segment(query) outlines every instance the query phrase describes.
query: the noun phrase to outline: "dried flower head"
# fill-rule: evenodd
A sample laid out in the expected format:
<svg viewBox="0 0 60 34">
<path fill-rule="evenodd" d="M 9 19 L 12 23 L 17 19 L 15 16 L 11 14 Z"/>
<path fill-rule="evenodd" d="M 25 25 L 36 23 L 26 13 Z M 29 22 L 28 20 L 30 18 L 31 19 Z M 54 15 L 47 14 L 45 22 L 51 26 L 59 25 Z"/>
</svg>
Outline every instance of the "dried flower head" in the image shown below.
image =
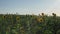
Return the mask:
<svg viewBox="0 0 60 34">
<path fill-rule="evenodd" d="M 40 13 L 42 14 L 43 17 L 44 15 L 44 13 Z"/>
<path fill-rule="evenodd" d="M 51 14 L 55 17 L 57 15 L 54 13 Z"/>
</svg>

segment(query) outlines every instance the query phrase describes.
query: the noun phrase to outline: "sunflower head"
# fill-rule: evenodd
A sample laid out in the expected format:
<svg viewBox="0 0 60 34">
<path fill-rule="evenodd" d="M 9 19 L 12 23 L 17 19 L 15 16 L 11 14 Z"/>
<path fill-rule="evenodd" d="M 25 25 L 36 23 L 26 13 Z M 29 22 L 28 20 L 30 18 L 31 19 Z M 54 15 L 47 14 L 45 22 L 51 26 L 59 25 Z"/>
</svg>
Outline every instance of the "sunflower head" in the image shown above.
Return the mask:
<svg viewBox="0 0 60 34">
<path fill-rule="evenodd" d="M 37 18 L 38 23 L 39 22 L 43 22 L 43 18 Z"/>
<path fill-rule="evenodd" d="M 6 16 L 4 15 L 2 17 L 4 20 Z"/>
<path fill-rule="evenodd" d="M 16 20 L 19 21 L 20 19 L 19 15 L 18 17 L 17 15 Z"/>
<path fill-rule="evenodd" d="M 44 13 L 41 13 L 42 16 L 44 16 Z"/>
<path fill-rule="evenodd" d="M 54 13 L 51 14 L 55 17 L 57 15 Z"/>
<path fill-rule="evenodd" d="M 54 15 L 54 13 L 51 14 Z"/>
</svg>

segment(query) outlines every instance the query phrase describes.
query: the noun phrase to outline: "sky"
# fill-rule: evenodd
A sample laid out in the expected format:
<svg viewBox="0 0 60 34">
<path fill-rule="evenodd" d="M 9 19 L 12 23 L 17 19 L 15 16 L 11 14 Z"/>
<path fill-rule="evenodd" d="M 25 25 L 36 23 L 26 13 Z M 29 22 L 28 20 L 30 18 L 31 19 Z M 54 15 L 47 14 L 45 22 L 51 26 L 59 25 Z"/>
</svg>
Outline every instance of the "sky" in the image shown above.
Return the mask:
<svg viewBox="0 0 60 34">
<path fill-rule="evenodd" d="M 17 14 L 15 13 L 21 14 L 25 14 L 23 15 L 28 14 L 33 14 L 37 15 L 41 13 L 43 13 L 51 15 L 51 13 L 56 13 L 59 17 L 60 15 L 60 0 L 0 0 L 0 14 L 8 14 L 6 13 L 11 14 Z"/>
</svg>

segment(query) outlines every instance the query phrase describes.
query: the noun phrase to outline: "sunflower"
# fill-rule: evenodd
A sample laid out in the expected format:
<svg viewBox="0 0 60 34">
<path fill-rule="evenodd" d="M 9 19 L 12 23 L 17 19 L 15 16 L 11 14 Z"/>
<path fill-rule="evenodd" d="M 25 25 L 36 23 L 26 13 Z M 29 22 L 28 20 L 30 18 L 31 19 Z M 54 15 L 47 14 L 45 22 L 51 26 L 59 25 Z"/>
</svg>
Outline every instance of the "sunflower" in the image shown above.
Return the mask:
<svg viewBox="0 0 60 34">
<path fill-rule="evenodd" d="M 37 18 L 38 23 L 39 22 L 43 22 L 43 18 Z"/>
<path fill-rule="evenodd" d="M 44 13 L 41 13 L 42 16 L 44 16 Z"/>
<path fill-rule="evenodd" d="M 4 20 L 6 16 L 4 15 L 2 17 Z"/>
<path fill-rule="evenodd" d="M 20 19 L 19 15 L 18 17 L 17 15 L 16 20 L 19 21 Z"/>
<path fill-rule="evenodd" d="M 55 17 L 57 15 L 54 13 L 51 14 Z"/>
</svg>

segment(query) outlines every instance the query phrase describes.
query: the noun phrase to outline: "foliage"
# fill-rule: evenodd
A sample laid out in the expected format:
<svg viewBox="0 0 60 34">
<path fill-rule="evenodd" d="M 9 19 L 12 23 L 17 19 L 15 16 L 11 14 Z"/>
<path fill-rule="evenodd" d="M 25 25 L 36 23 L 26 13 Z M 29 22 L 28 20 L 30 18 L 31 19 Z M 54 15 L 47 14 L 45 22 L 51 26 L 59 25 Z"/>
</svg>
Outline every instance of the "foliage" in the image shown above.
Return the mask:
<svg viewBox="0 0 60 34">
<path fill-rule="evenodd" d="M 58 16 L 55 15 L 57 14 L 52 13 L 53 16 L 46 16 L 43 12 L 42 15 L 36 16 L 38 15 L 14 15 L 10 14 L 12 15 L 8 15 L 6 14 L 7 15 L 0 14 L 0 34 L 59 34 L 60 32 L 60 17 Z"/>
</svg>

